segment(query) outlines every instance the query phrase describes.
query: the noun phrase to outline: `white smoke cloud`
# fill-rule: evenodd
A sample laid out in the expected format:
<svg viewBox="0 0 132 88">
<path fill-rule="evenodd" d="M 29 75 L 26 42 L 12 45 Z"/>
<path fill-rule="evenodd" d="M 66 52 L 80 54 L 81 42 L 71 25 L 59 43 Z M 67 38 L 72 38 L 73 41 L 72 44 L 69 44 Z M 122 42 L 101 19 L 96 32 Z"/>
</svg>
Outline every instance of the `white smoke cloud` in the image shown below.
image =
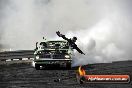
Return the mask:
<svg viewBox="0 0 132 88">
<path fill-rule="evenodd" d="M 126 47 L 131 47 L 131 43 L 129 39 L 130 39 L 130 35 L 126 35 L 130 33 L 127 33 L 132 31 L 124 31 L 127 30 L 129 30 L 129 27 L 126 30 L 126 25 L 127 27 L 128 25 L 123 24 L 125 25 L 121 30 L 119 26 L 122 26 L 118 23 L 119 19 L 120 21 L 119 23 L 123 23 L 122 22 L 118 17 L 120 15 L 115 15 L 113 16 L 118 16 L 115 18 L 114 19 L 112 14 L 99 22 L 92 27 L 88 29 L 76 31 L 76 33 L 74 30 L 74 36 L 78 36 L 80 39 L 81 37 L 83 38 L 79 40 L 78 44 L 85 53 L 86 51 L 86 55 L 84 56 L 77 53 L 76 52 L 76 57 L 73 61 L 78 63 L 74 63 L 73 66 L 76 65 L 92 63 L 98 63 L 96 62 L 102 63 L 115 61 L 126 60 L 131 60 L 131 54 L 129 54 L 132 48 L 127 49 L 129 48 Z M 115 25 L 116 23 L 116 27 Z M 129 45 L 128 43 L 129 41 Z"/>
<path fill-rule="evenodd" d="M 0 35 L 1 33 L 0 40 L 0 45 L 7 49 L 17 50 L 22 49 L 34 49 L 35 47 L 35 42 L 41 40 L 43 36 L 47 38 L 48 39 L 61 39 L 56 36 L 55 32 L 59 30 L 61 32 L 70 38 L 70 37 L 77 36 L 78 38 L 78 42 L 77 40 L 78 47 L 84 51 L 86 55 L 85 56 L 81 55 L 76 52 L 76 58 L 73 60 L 77 63 L 74 64 L 81 64 L 94 63 L 101 62 L 101 63 L 105 62 L 109 62 L 117 60 L 124 60 L 131 59 L 132 55 L 131 54 L 132 50 L 131 33 L 132 35 L 131 27 L 132 29 L 131 22 L 132 19 L 131 14 L 132 16 L 131 8 L 132 4 L 131 0 L 113 0 L 109 1 L 103 0 L 10 0 L 4 1 L 6 0 L 0 0 Z"/>
</svg>

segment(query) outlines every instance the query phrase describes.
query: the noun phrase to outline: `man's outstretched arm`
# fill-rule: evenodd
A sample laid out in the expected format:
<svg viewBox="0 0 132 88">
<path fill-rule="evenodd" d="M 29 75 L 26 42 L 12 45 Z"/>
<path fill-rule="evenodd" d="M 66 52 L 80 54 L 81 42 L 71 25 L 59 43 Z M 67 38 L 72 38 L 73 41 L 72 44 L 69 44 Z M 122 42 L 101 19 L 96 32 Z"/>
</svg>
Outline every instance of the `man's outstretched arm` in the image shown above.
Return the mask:
<svg viewBox="0 0 132 88">
<path fill-rule="evenodd" d="M 55 33 L 60 37 L 61 37 L 66 40 L 69 41 L 69 39 L 65 37 L 66 36 L 62 34 L 58 31 Z"/>
</svg>

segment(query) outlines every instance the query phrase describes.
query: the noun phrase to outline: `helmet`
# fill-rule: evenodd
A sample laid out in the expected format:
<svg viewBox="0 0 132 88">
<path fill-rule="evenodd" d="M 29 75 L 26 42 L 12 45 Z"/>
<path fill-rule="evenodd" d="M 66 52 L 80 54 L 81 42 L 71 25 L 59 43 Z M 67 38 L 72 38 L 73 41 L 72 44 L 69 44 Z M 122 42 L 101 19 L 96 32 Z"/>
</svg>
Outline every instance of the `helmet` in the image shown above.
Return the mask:
<svg viewBox="0 0 132 88">
<path fill-rule="evenodd" d="M 77 39 L 77 37 L 74 37 L 72 39 L 75 43 Z"/>
</svg>

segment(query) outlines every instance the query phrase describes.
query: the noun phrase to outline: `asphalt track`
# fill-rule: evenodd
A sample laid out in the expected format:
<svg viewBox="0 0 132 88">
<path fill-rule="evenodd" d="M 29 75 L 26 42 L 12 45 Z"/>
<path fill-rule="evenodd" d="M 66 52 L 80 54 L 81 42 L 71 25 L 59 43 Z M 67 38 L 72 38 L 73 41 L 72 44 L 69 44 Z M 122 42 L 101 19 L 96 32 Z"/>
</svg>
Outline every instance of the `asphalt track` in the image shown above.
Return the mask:
<svg viewBox="0 0 132 88">
<path fill-rule="evenodd" d="M 77 83 L 76 76 L 76 72 L 78 67 L 75 67 L 70 70 L 58 69 L 47 69 L 37 70 L 33 67 L 32 67 L 31 63 L 28 62 L 28 63 L 7 64 L 1 64 L 0 67 L 0 88 L 132 88 L 132 81 L 129 82 L 131 83 L 122 84 L 120 83 L 116 84 L 109 83 L 105 84 L 99 83 L 101 84 L 89 83 L 81 84 Z M 132 61 L 121 61 L 123 62 L 119 62 L 100 64 L 93 64 L 85 65 L 84 68 L 86 69 L 86 73 L 89 74 L 128 74 L 132 79 Z"/>
</svg>

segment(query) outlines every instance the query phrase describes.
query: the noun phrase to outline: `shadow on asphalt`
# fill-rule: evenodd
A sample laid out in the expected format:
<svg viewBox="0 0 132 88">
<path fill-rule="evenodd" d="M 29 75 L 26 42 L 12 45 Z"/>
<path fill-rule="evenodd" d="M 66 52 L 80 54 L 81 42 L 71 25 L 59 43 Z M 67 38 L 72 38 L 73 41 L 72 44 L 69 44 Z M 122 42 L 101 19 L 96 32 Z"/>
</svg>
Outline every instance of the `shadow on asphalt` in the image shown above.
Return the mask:
<svg viewBox="0 0 132 88">
<path fill-rule="evenodd" d="M 46 67 L 42 67 L 38 70 L 76 70 L 80 67 L 78 66 L 77 66 L 69 68 L 56 66 L 48 66 Z M 90 70 L 95 68 L 91 65 L 86 65 L 81 67 L 85 69 L 86 70 Z"/>
</svg>

